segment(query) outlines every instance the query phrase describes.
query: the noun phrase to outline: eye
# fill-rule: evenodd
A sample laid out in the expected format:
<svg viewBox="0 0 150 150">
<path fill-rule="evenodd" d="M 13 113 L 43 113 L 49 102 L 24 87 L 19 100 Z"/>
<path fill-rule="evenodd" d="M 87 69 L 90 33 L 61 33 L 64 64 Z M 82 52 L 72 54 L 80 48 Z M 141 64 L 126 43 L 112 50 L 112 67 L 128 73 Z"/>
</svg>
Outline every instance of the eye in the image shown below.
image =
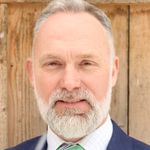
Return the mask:
<svg viewBox="0 0 150 150">
<path fill-rule="evenodd" d="M 79 64 L 82 66 L 90 66 L 95 64 L 91 61 L 89 60 L 84 60 Z"/>
<path fill-rule="evenodd" d="M 63 64 L 61 62 L 57 61 L 49 61 L 47 62 L 43 65 L 43 66 L 49 69 L 53 69 L 61 67 Z"/>
<path fill-rule="evenodd" d="M 53 66 L 58 66 L 62 64 L 59 62 L 53 61 L 55 62 L 50 62 L 46 65 Z"/>
</svg>

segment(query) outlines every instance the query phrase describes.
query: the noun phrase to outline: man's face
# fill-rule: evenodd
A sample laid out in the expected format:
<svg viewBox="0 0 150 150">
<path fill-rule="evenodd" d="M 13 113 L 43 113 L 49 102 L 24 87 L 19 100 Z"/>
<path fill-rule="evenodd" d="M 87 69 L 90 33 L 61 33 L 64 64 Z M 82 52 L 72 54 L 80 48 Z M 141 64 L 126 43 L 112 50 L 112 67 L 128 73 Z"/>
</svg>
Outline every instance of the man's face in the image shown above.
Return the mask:
<svg viewBox="0 0 150 150">
<path fill-rule="evenodd" d="M 116 81 L 118 69 L 118 60 L 116 57 L 112 62 L 111 57 L 111 53 L 107 34 L 104 28 L 97 19 L 87 13 L 58 13 L 49 17 L 40 28 L 39 32 L 36 35 L 34 42 L 34 64 L 32 61 L 28 61 L 27 67 L 29 74 L 30 78 L 33 82 L 36 94 L 41 100 L 44 104 L 48 106 L 51 102 L 55 96 L 53 104 L 51 106 L 55 112 L 61 116 L 68 115 L 68 112 L 81 117 L 82 115 L 87 113 L 91 111 L 92 107 L 89 102 L 86 101 L 86 96 L 82 98 L 82 92 L 79 95 L 78 91 L 91 91 L 90 92 L 94 98 L 95 103 L 104 103 L 108 93 L 108 90 L 112 88 Z M 100 125 L 106 119 L 106 114 L 99 124 Z M 79 110 L 72 113 L 71 110 Z M 67 96 L 65 95 L 67 91 Z M 69 93 L 74 93 L 73 95 Z M 58 95 L 62 95 L 59 97 Z"/>
</svg>

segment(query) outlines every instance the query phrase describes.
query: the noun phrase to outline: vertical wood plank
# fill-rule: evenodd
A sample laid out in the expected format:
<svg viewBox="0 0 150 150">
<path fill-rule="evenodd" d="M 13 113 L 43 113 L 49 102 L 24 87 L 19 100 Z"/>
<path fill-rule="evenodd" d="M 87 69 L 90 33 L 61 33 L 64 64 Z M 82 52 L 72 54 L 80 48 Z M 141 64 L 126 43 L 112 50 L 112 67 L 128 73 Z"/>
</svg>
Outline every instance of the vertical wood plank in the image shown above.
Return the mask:
<svg viewBox="0 0 150 150">
<path fill-rule="evenodd" d="M 0 7 L 0 149 L 2 149 L 6 148 L 7 144 L 7 70 L 6 53 L 7 55 L 6 48 L 6 42 L 7 24 L 7 5 L 5 4 L 1 4 Z"/>
<path fill-rule="evenodd" d="M 118 78 L 117 84 L 114 88 L 113 92 L 111 110 L 111 115 L 112 117 L 119 125 L 125 132 L 127 132 L 128 110 L 128 6 L 122 6 L 118 5 L 118 6 L 107 5 L 100 8 L 104 9 L 110 18 L 112 23 L 113 33 L 114 37 L 114 41 L 116 49 L 116 53 L 120 60 L 120 70 Z"/>
<path fill-rule="evenodd" d="M 86 0 L 89 2 L 94 4 L 98 3 L 105 4 L 123 4 L 121 5 L 126 4 L 124 5 L 131 4 L 140 4 L 149 3 L 150 5 L 150 0 Z M 0 3 L 25 3 L 23 2 L 30 3 L 35 3 L 42 2 L 43 3 L 51 1 L 49 0 L 0 0 Z"/>
<path fill-rule="evenodd" d="M 3 4 L 0 5 L 0 149 L 4 149 L 7 144 L 7 137 L 10 146 L 14 145 L 26 139 L 41 133 L 45 130 L 45 126 L 38 112 L 31 87 L 26 76 L 24 65 L 26 59 L 30 54 L 32 42 L 32 30 L 35 19 L 43 6 L 36 4 L 26 4 L 24 3 L 19 5 L 15 4 L 10 4 L 9 7 L 8 40 L 8 47 L 6 51 L 7 15 L 7 5 Z M 148 125 L 150 124 L 150 108 L 149 110 L 150 103 L 149 99 L 150 87 L 150 78 L 149 73 L 150 64 L 149 60 L 150 54 L 150 48 L 149 44 L 150 40 L 150 5 L 144 6 L 139 5 L 137 6 L 131 6 L 130 39 L 130 82 L 129 125 L 129 134 L 150 144 L 150 129 Z M 112 22 L 117 53 L 121 61 L 119 78 L 113 94 L 112 107 L 111 114 L 116 121 L 117 121 L 124 131 L 127 131 L 127 119 L 128 93 L 128 6 L 118 5 L 107 5 L 101 6 L 98 1 L 94 1 L 98 7 L 103 8 L 110 17 Z M 7 50 L 8 52 L 8 56 L 6 61 Z M 8 70 L 8 81 L 7 78 L 7 68 Z M 9 85 L 8 92 L 7 89 L 7 85 Z M 8 100 L 8 109 L 7 106 L 7 98 Z M 7 96 L 9 92 L 9 98 Z"/>
<path fill-rule="evenodd" d="M 29 87 L 26 77 L 25 72 L 25 68 L 23 68 L 26 58 L 29 54 L 31 49 L 32 39 L 32 33 L 33 23 L 35 19 L 41 8 L 41 6 L 37 5 L 27 4 L 19 5 L 9 5 L 9 20 L 8 43 L 8 48 L 9 56 L 8 54 L 9 74 L 9 131 L 8 129 L 9 135 L 9 145 L 13 145 L 23 140 L 42 132 L 45 127 L 42 122 L 37 111 L 33 98 L 32 91 Z M 122 70 L 120 72 L 118 83 L 116 87 L 113 95 L 112 110 L 111 112 L 113 117 L 126 132 L 127 128 L 127 60 L 128 38 L 128 33 L 127 35 L 128 27 L 128 22 L 127 24 L 128 16 L 128 6 L 112 6 L 98 6 L 103 8 L 110 17 L 112 19 L 112 23 L 115 37 L 115 43 L 118 54 L 121 60 L 121 66 Z"/>
<path fill-rule="evenodd" d="M 130 33 L 130 65 L 130 107 L 129 130 L 130 135 L 131 135 L 144 141 L 150 144 L 150 126 L 149 128 L 150 120 L 150 5 L 148 5 L 142 6 L 138 5 L 136 6 L 131 6 L 131 17 L 130 28 L 131 26 Z"/>
<path fill-rule="evenodd" d="M 7 58 L 8 64 L 8 69 L 9 77 L 8 79 L 9 87 L 8 91 L 9 95 L 9 100 L 8 104 L 9 110 L 8 115 L 9 119 L 8 126 L 8 138 L 9 146 L 11 146 L 21 142 L 26 139 L 36 136 L 44 132 L 46 127 L 41 118 L 37 109 L 36 102 L 34 98 L 32 89 L 27 78 L 25 70 L 25 62 L 27 57 L 31 54 L 32 42 L 32 33 L 33 26 L 35 19 L 38 15 L 41 10 L 42 6 L 37 4 L 34 5 L 30 4 L 14 4 L 10 5 L 9 4 L 8 19 L 8 60 Z"/>
</svg>

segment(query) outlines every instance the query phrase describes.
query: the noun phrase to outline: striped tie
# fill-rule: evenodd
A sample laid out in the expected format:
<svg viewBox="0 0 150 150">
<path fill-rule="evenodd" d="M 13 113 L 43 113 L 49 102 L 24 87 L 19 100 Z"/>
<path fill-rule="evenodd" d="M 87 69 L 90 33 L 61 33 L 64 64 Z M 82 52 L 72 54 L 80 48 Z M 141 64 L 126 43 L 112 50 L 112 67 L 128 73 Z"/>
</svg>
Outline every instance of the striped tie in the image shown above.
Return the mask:
<svg viewBox="0 0 150 150">
<path fill-rule="evenodd" d="M 64 143 L 58 147 L 57 150 L 86 150 L 78 144 L 72 145 L 74 144 L 68 144 Z"/>
</svg>

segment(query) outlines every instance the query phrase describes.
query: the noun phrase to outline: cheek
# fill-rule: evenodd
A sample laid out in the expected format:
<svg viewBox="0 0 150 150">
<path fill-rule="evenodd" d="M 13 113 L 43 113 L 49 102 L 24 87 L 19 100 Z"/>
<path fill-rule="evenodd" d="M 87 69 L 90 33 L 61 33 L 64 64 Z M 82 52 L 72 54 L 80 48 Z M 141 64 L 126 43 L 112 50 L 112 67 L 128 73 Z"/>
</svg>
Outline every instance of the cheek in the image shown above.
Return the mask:
<svg viewBox="0 0 150 150">
<path fill-rule="evenodd" d="M 97 75 L 86 78 L 84 79 L 88 79 L 84 82 L 86 83 L 86 87 L 90 90 L 91 90 L 91 91 L 94 95 L 98 101 L 102 101 L 105 97 L 108 91 L 108 87 L 110 86 L 109 83 L 109 75 L 110 74 L 106 73 L 102 75 Z"/>
<path fill-rule="evenodd" d="M 57 85 L 58 81 L 57 77 L 53 77 L 49 75 L 42 73 L 38 74 L 35 78 L 36 88 L 38 95 L 42 98 L 47 102 L 48 102 L 50 94 L 55 90 Z"/>
</svg>

